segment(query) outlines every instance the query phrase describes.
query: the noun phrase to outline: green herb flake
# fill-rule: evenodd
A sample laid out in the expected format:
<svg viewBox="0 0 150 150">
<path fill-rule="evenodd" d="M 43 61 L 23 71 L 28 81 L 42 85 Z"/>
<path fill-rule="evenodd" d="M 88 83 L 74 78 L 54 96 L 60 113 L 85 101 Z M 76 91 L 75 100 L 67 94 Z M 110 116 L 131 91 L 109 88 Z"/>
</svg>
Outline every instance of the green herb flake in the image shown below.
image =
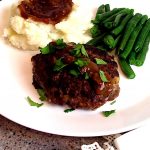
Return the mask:
<svg viewBox="0 0 150 150">
<path fill-rule="evenodd" d="M 45 91 L 42 89 L 37 89 L 37 91 L 40 97 L 38 98 L 42 101 L 46 101 L 47 99 L 47 97 L 45 95 Z"/>
<path fill-rule="evenodd" d="M 113 101 L 109 104 L 112 105 L 117 102 L 115 101 Z"/>
<path fill-rule="evenodd" d="M 81 44 L 77 44 L 73 50 L 71 52 L 72 55 L 78 57 L 80 57 L 81 53 Z"/>
<path fill-rule="evenodd" d="M 82 44 L 76 44 L 75 47 L 76 50 L 81 50 L 82 46 Z"/>
<path fill-rule="evenodd" d="M 111 110 L 109 111 L 104 111 L 102 112 L 105 117 L 108 117 L 116 112 L 116 110 Z"/>
<path fill-rule="evenodd" d="M 46 47 L 42 48 L 40 48 L 40 52 L 43 54 L 51 54 L 55 52 L 55 48 L 52 44 L 48 44 Z"/>
<path fill-rule="evenodd" d="M 100 77 L 103 82 L 108 82 L 108 81 L 103 71 L 100 70 L 99 73 Z"/>
<path fill-rule="evenodd" d="M 87 72 L 83 75 L 85 75 L 85 79 L 88 80 L 90 78 L 88 73 Z"/>
<path fill-rule="evenodd" d="M 81 52 L 84 56 L 88 57 L 88 54 L 84 46 L 85 45 L 81 45 Z"/>
<path fill-rule="evenodd" d="M 42 102 L 41 104 L 34 102 L 28 95 L 27 100 L 29 102 L 30 106 L 34 106 L 39 108 L 40 107 L 44 104 Z"/>
<path fill-rule="evenodd" d="M 49 49 L 49 43 L 46 47 L 42 48 L 40 48 L 40 52 L 43 54 L 49 54 L 50 50 Z"/>
<path fill-rule="evenodd" d="M 80 72 L 74 69 L 73 69 L 69 71 L 70 74 L 76 77 L 78 77 L 80 73 Z"/>
<path fill-rule="evenodd" d="M 72 55 L 78 57 L 80 57 L 81 53 L 80 55 L 80 50 L 76 49 L 73 49 L 71 52 Z"/>
<path fill-rule="evenodd" d="M 82 67 L 86 66 L 86 64 L 87 66 L 89 62 L 84 60 L 81 58 L 78 59 L 74 62 L 77 66 Z"/>
<path fill-rule="evenodd" d="M 80 57 L 82 53 L 82 55 L 88 57 L 88 54 L 84 46 L 85 45 L 80 44 L 76 44 L 75 48 L 71 51 L 71 53 L 73 56 Z"/>
<path fill-rule="evenodd" d="M 65 109 L 64 112 L 67 113 L 74 111 L 76 109 L 71 108 L 69 109 Z"/>
<path fill-rule="evenodd" d="M 56 39 L 56 45 L 59 46 L 57 47 L 62 49 L 66 47 L 66 43 L 64 43 L 63 39 L 58 39 L 57 41 Z"/>
<path fill-rule="evenodd" d="M 100 65 L 104 65 L 108 63 L 102 59 L 96 58 L 95 57 L 96 64 Z"/>
<path fill-rule="evenodd" d="M 58 58 L 60 59 L 56 60 L 55 67 L 54 65 L 53 71 L 61 71 L 65 66 L 66 68 L 67 64 L 64 64 L 62 60 L 62 58 Z"/>
</svg>

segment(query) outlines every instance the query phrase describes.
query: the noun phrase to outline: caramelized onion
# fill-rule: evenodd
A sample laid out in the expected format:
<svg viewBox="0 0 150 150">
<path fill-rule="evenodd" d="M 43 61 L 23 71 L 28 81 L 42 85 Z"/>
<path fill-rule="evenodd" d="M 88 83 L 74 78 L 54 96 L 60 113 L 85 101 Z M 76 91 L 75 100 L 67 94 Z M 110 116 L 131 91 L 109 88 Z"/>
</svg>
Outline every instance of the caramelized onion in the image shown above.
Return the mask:
<svg viewBox="0 0 150 150">
<path fill-rule="evenodd" d="M 30 18 L 35 21 L 43 22 L 48 24 L 49 23 L 54 24 L 58 23 L 68 16 L 72 9 L 73 4 L 72 0 L 27 0 L 29 1 L 26 0 L 22 1 L 18 7 L 20 11 L 22 17 L 26 19 Z"/>
</svg>

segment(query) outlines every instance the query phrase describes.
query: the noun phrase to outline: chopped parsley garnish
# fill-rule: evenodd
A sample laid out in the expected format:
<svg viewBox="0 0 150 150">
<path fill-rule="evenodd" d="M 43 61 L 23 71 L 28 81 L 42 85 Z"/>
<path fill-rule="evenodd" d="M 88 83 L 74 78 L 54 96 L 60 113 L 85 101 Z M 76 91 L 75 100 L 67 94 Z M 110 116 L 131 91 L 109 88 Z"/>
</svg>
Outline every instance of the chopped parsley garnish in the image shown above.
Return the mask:
<svg viewBox="0 0 150 150">
<path fill-rule="evenodd" d="M 100 77 L 103 82 L 108 82 L 108 81 L 103 71 L 100 70 L 99 73 Z"/>
<path fill-rule="evenodd" d="M 87 51 L 86 50 L 84 46 L 85 45 L 79 44 L 77 44 L 73 50 L 72 49 L 71 54 L 77 57 L 80 57 L 82 53 L 82 55 L 88 57 Z"/>
<path fill-rule="evenodd" d="M 65 109 L 64 112 L 67 113 L 74 111 L 76 109 L 71 108 L 69 109 Z"/>
<path fill-rule="evenodd" d="M 77 44 L 73 50 L 71 52 L 72 55 L 78 57 L 81 55 L 80 48 L 81 50 L 81 45 L 79 44 L 80 45 Z"/>
<path fill-rule="evenodd" d="M 43 89 L 37 89 L 37 91 L 40 97 L 38 98 L 42 101 L 43 101 L 47 100 L 47 96 L 46 98 L 45 93 Z"/>
<path fill-rule="evenodd" d="M 34 106 L 39 108 L 40 107 L 44 104 L 42 102 L 41 104 L 34 102 L 28 95 L 27 100 L 29 102 L 30 106 Z"/>
<path fill-rule="evenodd" d="M 81 52 L 84 56 L 88 57 L 88 54 L 84 46 L 85 45 L 81 45 Z"/>
<path fill-rule="evenodd" d="M 100 65 L 104 65 L 108 63 L 102 59 L 95 58 L 96 64 Z"/>
<path fill-rule="evenodd" d="M 43 54 L 49 54 L 49 43 L 46 47 L 42 48 L 40 48 L 40 52 Z"/>
<path fill-rule="evenodd" d="M 62 58 L 58 58 L 60 59 L 56 60 L 55 67 L 54 65 L 53 71 L 58 71 L 62 70 L 66 65 L 67 67 L 67 64 L 64 64 L 62 60 Z"/>
<path fill-rule="evenodd" d="M 88 78 L 89 80 L 89 76 L 87 72 L 84 74 L 85 76 L 86 81 Z"/>
<path fill-rule="evenodd" d="M 76 77 L 78 77 L 80 74 L 81 73 L 77 70 L 73 69 L 69 71 L 70 74 Z"/>
<path fill-rule="evenodd" d="M 59 46 L 57 47 L 62 49 L 66 47 L 66 43 L 64 43 L 63 39 L 58 39 L 57 41 L 56 39 L 56 45 Z"/>
<path fill-rule="evenodd" d="M 102 112 L 105 117 L 107 117 L 116 112 L 116 110 L 111 110 L 109 111 L 104 111 Z"/>
<path fill-rule="evenodd" d="M 83 58 L 79 58 L 74 62 L 77 66 L 81 67 L 85 67 L 84 66 L 88 65 L 89 62 L 82 59 Z"/>
<path fill-rule="evenodd" d="M 90 32 L 93 38 L 94 37 L 95 37 L 100 34 L 100 31 L 98 25 L 94 25 L 90 30 Z"/>
<path fill-rule="evenodd" d="M 115 101 L 113 101 L 109 104 L 112 105 L 117 102 Z"/>
<path fill-rule="evenodd" d="M 51 54 L 55 52 L 55 47 L 53 45 L 49 44 L 45 47 L 44 48 L 40 48 L 40 52 L 43 54 Z"/>
<path fill-rule="evenodd" d="M 63 39 L 59 39 L 57 40 L 56 41 L 56 45 L 54 45 L 50 43 L 45 47 L 44 48 L 40 48 L 40 52 L 43 54 L 50 54 L 54 53 L 57 48 L 60 49 L 62 49 L 66 47 L 66 43 L 63 42 Z"/>
</svg>

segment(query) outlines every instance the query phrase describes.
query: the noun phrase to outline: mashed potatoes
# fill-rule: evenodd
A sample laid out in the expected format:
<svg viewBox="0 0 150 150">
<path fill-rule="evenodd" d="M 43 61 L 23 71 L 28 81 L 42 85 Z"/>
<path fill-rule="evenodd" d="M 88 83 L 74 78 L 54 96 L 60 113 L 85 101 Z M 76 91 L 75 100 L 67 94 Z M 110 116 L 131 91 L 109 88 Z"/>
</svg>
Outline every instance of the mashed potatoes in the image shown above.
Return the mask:
<svg viewBox="0 0 150 150">
<path fill-rule="evenodd" d="M 57 24 L 55 26 L 50 24 L 46 24 L 39 22 L 32 21 L 31 19 L 25 19 L 20 16 L 18 12 L 17 14 L 17 9 L 15 9 L 16 12 L 10 19 L 9 27 L 4 30 L 4 37 L 6 37 L 12 45 L 20 49 L 27 50 L 38 50 L 39 47 L 44 47 L 50 42 L 61 38 L 62 39 L 66 42 L 85 43 L 91 39 L 91 37 L 89 33 L 89 30 L 92 26 L 91 20 L 92 18 L 92 12 L 88 10 L 84 10 L 80 6 L 74 5 L 72 11 L 68 17 L 68 18 Z"/>
</svg>

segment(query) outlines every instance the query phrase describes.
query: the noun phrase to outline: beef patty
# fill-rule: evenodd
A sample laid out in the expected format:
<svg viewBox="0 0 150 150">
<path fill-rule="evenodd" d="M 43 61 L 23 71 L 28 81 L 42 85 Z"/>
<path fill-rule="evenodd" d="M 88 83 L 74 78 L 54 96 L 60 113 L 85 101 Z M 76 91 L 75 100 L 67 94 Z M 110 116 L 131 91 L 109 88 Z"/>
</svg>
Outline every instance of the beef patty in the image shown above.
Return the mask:
<svg viewBox="0 0 150 150">
<path fill-rule="evenodd" d="M 111 101 L 115 99 L 119 94 L 120 89 L 119 86 L 119 76 L 117 63 L 115 62 L 114 57 L 110 55 L 106 52 L 98 49 L 94 47 L 87 45 L 79 45 L 71 44 L 64 46 L 66 47 L 61 48 L 54 42 L 49 44 L 49 48 L 52 49 L 53 47 L 53 52 L 49 54 L 43 54 L 41 53 L 33 56 L 31 60 L 33 65 L 33 84 L 36 89 L 44 89 L 48 102 L 61 105 L 67 105 L 72 108 L 95 109 L 101 106 L 107 102 L 107 101 Z"/>
</svg>

